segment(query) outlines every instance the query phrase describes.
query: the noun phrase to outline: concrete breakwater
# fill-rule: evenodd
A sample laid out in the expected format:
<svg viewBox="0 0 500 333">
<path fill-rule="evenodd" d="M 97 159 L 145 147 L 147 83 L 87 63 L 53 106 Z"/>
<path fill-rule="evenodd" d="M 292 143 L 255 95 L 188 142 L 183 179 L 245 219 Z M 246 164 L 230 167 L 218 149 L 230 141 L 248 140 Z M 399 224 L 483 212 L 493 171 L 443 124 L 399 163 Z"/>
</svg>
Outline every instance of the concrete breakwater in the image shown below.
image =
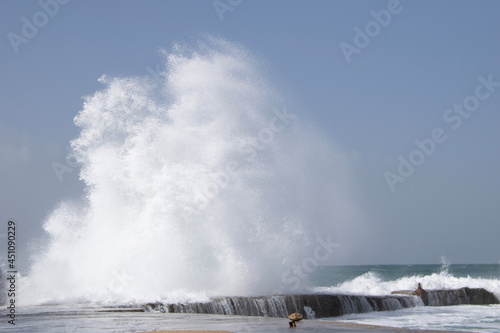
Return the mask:
<svg viewBox="0 0 500 333">
<path fill-rule="evenodd" d="M 144 306 L 146 311 L 158 310 L 173 313 L 191 313 L 236 315 L 253 316 L 286 317 L 291 313 L 298 312 L 303 314 L 306 319 L 341 316 L 345 314 L 394 310 L 425 305 L 418 296 L 399 295 L 383 296 L 326 295 L 316 294 L 308 295 L 285 295 L 254 297 L 223 297 L 211 299 L 209 302 L 180 304 L 169 304 L 165 305 L 160 303 L 148 304 Z"/>
<path fill-rule="evenodd" d="M 400 294 L 412 295 L 420 297 L 426 306 L 447 306 L 468 304 L 475 305 L 500 304 L 498 298 L 492 293 L 482 288 L 473 288 L 463 287 L 465 288 L 446 290 L 447 289 L 439 290 L 423 290 L 420 283 L 418 289 L 414 291 L 396 291 L 391 294 L 397 295 Z"/>
<path fill-rule="evenodd" d="M 280 317 L 286 318 L 290 313 L 299 312 L 307 319 L 341 316 L 347 314 L 377 311 L 389 311 L 420 306 L 442 306 L 466 304 L 499 304 L 499 300 L 491 293 L 483 289 L 462 288 L 454 290 L 434 290 L 423 293 L 417 291 L 400 291 L 388 296 L 335 295 L 314 294 L 265 296 L 259 297 L 225 297 L 213 298 L 208 302 L 177 304 L 150 303 L 142 306 L 145 311 L 159 311 L 173 313 L 192 313 L 255 316 Z"/>
</svg>

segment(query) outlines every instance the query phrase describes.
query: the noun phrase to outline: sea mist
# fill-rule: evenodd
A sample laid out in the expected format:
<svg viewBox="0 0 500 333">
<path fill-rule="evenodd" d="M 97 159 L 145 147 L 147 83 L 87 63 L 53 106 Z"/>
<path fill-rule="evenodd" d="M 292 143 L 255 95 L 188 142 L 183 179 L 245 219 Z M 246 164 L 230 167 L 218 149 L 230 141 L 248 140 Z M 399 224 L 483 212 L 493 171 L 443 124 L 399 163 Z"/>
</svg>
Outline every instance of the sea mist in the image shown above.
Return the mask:
<svg viewBox="0 0 500 333">
<path fill-rule="evenodd" d="M 81 202 L 62 201 L 43 223 L 48 239 L 34 257 L 30 272 L 23 280 L 22 303 L 27 304 L 74 302 L 123 303 L 131 302 L 204 300 L 211 296 L 247 295 L 298 292 L 307 286 L 307 271 L 302 270 L 300 285 L 290 283 L 291 278 L 297 278 L 296 268 L 314 269 L 314 250 L 318 245 L 318 237 L 335 241 L 345 236 L 343 226 L 353 223 L 357 209 L 351 197 L 351 179 L 347 155 L 330 143 L 291 105 L 287 105 L 267 80 L 261 64 L 242 47 L 220 39 L 205 36 L 193 46 L 174 46 L 172 52 L 164 52 L 164 71 L 154 76 L 111 78 L 104 75 L 100 80 L 104 88 L 86 98 L 82 109 L 74 119 L 81 132 L 71 143 L 74 156 L 80 166 L 80 179 L 86 186 Z"/>
</svg>

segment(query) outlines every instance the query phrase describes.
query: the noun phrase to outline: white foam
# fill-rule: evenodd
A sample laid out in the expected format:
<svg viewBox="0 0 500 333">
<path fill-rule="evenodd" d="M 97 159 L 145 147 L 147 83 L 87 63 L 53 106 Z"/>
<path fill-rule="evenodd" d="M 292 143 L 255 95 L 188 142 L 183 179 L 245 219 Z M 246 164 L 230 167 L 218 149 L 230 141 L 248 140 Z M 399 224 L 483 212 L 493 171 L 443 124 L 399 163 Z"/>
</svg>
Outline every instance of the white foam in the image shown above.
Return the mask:
<svg viewBox="0 0 500 333">
<path fill-rule="evenodd" d="M 318 287 L 313 290 L 318 292 L 339 293 L 361 295 L 389 295 L 392 291 L 405 290 L 415 290 L 420 282 L 423 288 L 428 290 L 437 289 L 456 289 L 465 287 L 474 288 L 483 288 L 493 293 L 500 298 L 500 280 L 496 279 L 475 278 L 470 276 L 464 277 L 456 277 L 449 273 L 445 268 L 441 272 L 428 275 L 416 275 L 399 278 L 398 280 L 384 281 L 379 274 L 370 271 L 353 279 L 331 287 Z"/>
<path fill-rule="evenodd" d="M 360 314 L 347 315 L 340 318 L 335 318 L 336 321 L 353 322 L 361 324 L 387 326 L 392 327 L 412 329 L 437 330 L 476 332 L 498 332 L 500 328 L 500 305 L 485 306 L 463 305 L 462 306 L 444 307 L 419 307 L 389 312 L 375 312 Z"/>
<path fill-rule="evenodd" d="M 312 255 L 319 235 L 337 240 L 349 238 L 337 224 L 356 226 L 358 209 L 351 198 L 348 156 L 331 145 L 302 119 L 295 109 L 285 106 L 258 70 L 259 64 L 243 48 L 208 36 L 192 49 L 177 46 L 173 53 L 166 55 L 165 72 L 158 76 L 160 82 L 144 77 L 118 78 L 101 77 L 104 89 L 85 99 L 84 108 L 74 120 L 82 134 L 71 143 L 81 168 L 80 176 L 86 187 L 86 194 L 81 202 L 61 202 L 43 224 L 50 240 L 34 256 L 31 270 L 21 283 L 20 299 L 23 304 L 65 302 L 136 302 L 162 300 L 203 300 L 212 295 L 235 295 L 268 294 L 277 289 L 286 290 L 281 274 L 292 265 L 300 265 L 305 256 Z M 298 117 L 282 116 L 287 112 Z"/>
</svg>

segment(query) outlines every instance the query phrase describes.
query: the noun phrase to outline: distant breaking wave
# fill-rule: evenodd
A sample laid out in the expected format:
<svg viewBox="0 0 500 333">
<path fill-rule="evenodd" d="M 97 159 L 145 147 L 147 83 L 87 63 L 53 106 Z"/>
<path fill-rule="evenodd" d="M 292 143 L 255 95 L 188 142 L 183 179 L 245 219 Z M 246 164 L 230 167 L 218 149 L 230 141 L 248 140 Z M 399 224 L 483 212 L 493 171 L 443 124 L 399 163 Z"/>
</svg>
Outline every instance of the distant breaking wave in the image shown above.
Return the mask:
<svg viewBox="0 0 500 333">
<path fill-rule="evenodd" d="M 204 37 L 193 47 L 176 45 L 171 53 L 165 52 L 165 70 L 156 77 L 100 78 L 104 88 L 85 99 L 83 108 L 74 120 L 81 133 L 71 144 L 75 158 L 81 166 L 80 177 L 86 188 L 81 202 L 60 202 L 44 223 L 47 240 L 34 256 L 30 272 L 22 281 L 21 303 L 26 304 L 73 302 L 96 302 L 100 303 L 201 301 L 217 295 L 264 295 L 291 290 L 283 275 L 312 255 L 319 236 L 345 242 L 348 238 L 347 226 L 355 229 L 360 209 L 352 198 L 349 160 L 344 152 L 333 146 L 300 117 L 300 113 L 281 99 L 259 70 L 261 66 L 243 47 L 216 38 Z"/>
<path fill-rule="evenodd" d="M 496 297 L 500 299 L 500 280 L 496 279 L 472 277 L 457 277 L 445 270 L 427 275 L 413 275 L 404 277 L 394 280 L 384 280 L 380 275 L 375 272 L 370 271 L 351 280 L 329 287 L 317 287 L 313 290 L 320 293 L 335 294 L 364 295 L 389 295 L 392 291 L 405 290 L 415 290 L 419 282 L 426 290 L 449 289 L 457 289 L 465 287 L 474 288 L 483 288 L 495 294 Z"/>
</svg>

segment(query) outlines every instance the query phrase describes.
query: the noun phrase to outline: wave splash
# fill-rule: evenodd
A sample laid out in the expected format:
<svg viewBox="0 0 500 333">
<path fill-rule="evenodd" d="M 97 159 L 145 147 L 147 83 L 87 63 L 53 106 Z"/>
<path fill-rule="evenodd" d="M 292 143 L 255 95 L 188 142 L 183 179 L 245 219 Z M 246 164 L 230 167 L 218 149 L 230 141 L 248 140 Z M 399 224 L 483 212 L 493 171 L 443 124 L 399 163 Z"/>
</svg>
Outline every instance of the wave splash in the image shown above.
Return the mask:
<svg viewBox="0 0 500 333">
<path fill-rule="evenodd" d="M 204 301 L 210 296 L 250 295 L 286 292 L 288 286 L 283 281 L 284 272 L 311 256 L 318 237 L 329 235 L 335 240 L 347 238 L 342 225 L 355 223 L 358 210 L 350 195 L 351 182 L 347 155 L 332 145 L 302 120 L 295 110 L 285 108 L 281 99 L 260 73 L 260 64 L 244 48 L 216 38 L 206 37 L 193 47 L 175 46 L 171 53 L 165 53 L 165 70 L 154 80 L 150 77 L 100 78 L 105 88 L 84 99 L 84 106 L 74 120 L 82 133 L 71 143 L 74 155 L 81 167 L 80 177 L 87 189 L 81 202 L 61 202 L 43 224 L 49 239 L 34 257 L 30 273 L 23 279 L 22 304 L 71 302 L 152 302 Z"/>
<path fill-rule="evenodd" d="M 443 265 L 441 271 L 426 275 L 414 275 L 406 276 L 393 280 L 386 280 L 378 272 L 370 271 L 355 278 L 338 284 L 338 285 L 330 287 L 317 287 L 313 289 L 315 292 L 339 294 L 362 295 L 379 295 L 377 296 L 390 295 L 392 291 L 406 290 L 415 290 L 420 282 L 425 290 L 459 289 L 464 287 L 475 288 L 483 288 L 493 293 L 496 297 L 500 299 L 500 280 L 493 278 L 474 277 L 468 276 L 456 276 L 449 271 L 449 264 Z"/>
</svg>

